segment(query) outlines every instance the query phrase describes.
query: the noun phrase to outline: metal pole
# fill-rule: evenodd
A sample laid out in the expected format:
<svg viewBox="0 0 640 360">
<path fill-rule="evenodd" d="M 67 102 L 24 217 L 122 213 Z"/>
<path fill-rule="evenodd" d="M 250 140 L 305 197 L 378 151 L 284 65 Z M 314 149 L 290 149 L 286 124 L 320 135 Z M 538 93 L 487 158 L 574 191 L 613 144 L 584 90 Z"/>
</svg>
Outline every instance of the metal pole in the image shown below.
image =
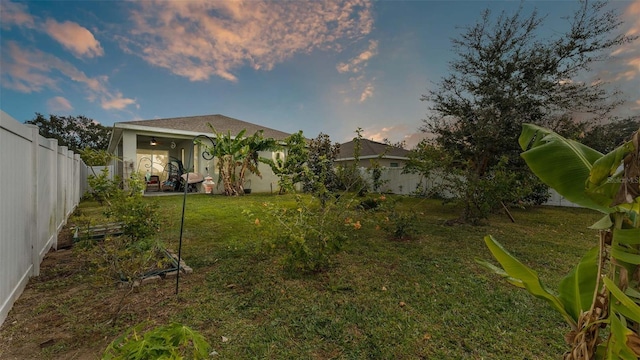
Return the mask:
<svg viewBox="0 0 640 360">
<path fill-rule="evenodd" d="M 184 223 L 185 212 L 186 206 L 186 198 L 189 185 L 188 181 L 189 177 L 189 167 L 186 167 L 187 170 L 184 187 L 181 220 L 179 243 L 178 254 L 178 262 L 176 280 L 176 287 L 175 292 L 177 296 L 179 292 L 179 282 L 181 267 L 181 257 Z M 192 143 L 189 159 L 193 162 L 194 145 L 197 138 L 203 137 L 209 140 L 212 144 L 215 150 L 215 141 L 209 137 L 205 135 L 198 135 L 193 138 Z M 210 160 L 213 158 L 214 154 L 207 151 L 203 151 L 202 155 L 206 160 Z M 208 158 L 209 155 L 212 158 Z"/>
</svg>

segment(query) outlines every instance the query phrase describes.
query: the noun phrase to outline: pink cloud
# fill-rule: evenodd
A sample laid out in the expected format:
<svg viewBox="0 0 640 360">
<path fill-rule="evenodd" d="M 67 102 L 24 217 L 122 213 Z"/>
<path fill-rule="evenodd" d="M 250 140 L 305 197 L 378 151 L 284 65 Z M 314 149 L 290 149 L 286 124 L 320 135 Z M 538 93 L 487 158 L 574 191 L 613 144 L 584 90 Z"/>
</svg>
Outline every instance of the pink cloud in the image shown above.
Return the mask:
<svg viewBox="0 0 640 360">
<path fill-rule="evenodd" d="M 140 8 L 132 13 L 134 28 L 128 36 L 120 37 L 121 45 L 126 51 L 140 56 L 149 63 L 169 70 L 192 81 L 203 81 L 215 76 L 231 81 L 238 81 L 233 71 L 243 66 L 249 66 L 257 70 L 267 70 L 299 53 L 309 53 L 315 49 L 340 51 L 345 43 L 360 39 L 372 30 L 373 19 L 370 0 L 339 0 L 304 2 L 228 1 L 165 1 L 155 0 L 136 3 Z"/>
<path fill-rule="evenodd" d="M 3 0 L 0 3 L 0 26 L 4 29 L 8 29 L 14 26 L 30 28 L 35 28 L 35 22 L 33 17 L 28 12 L 27 5 Z"/>
<path fill-rule="evenodd" d="M 433 138 L 432 134 L 415 131 L 413 126 L 410 127 L 406 124 L 399 124 L 391 126 L 382 126 L 384 127 L 375 126 L 368 128 L 363 131 L 363 137 L 369 139 L 380 142 L 386 139 L 393 143 L 404 141 L 406 149 L 411 149 L 417 145 L 422 140 L 428 138 Z"/>
<path fill-rule="evenodd" d="M 8 52 L 4 48 L 3 55 L 3 65 L 0 69 L 0 73 L 2 77 L 2 86 L 11 89 L 24 93 L 39 92 L 46 88 L 54 90 L 58 90 L 56 79 L 46 74 L 50 69 L 49 65 L 38 55 L 42 54 L 40 51 L 32 52 L 22 49 L 14 42 L 8 42 Z"/>
<path fill-rule="evenodd" d="M 128 105 L 137 104 L 134 99 L 123 98 L 122 94 L 118 92 L 113 93 L 109 88 L 107 76 L 90 77 L 70 63 L 49 54 L 36 49 L 24 49 L 14 42 L 8 42 L 8 52 L 3 53 L 3 65 L 0 71 L 3 87 L 26 93 L 37 92 L 47 89 L 61 92 L 61 88 L 57 83 L 70 80 L 86 87 L 87 100 L 93 102 L 100 98 L 103 108 L 108 109 L 122 109 Z"/>
<path fill-rule="evenodd" d="M 78 57 L 86 57 L 91 58 L 104 55 L 104 51 L 100 44 L 89 30 L 74 22 L 67 21 L 60 23 L 52 19 L 47 19 L 44 25 L 44 31 L 55 40 L 73 53 Z"/>
<path fill-rule="evenodd" d="M 103 98 L 101 102 L 101 107 L 106 110 L 116 109 L 119 110 L 125 109 L 128 106 L 136 103 L 135 99 L 124 98 L 120 92 L 117 92 L 116 94 L 107 98 Z"/>
<path fill-rule="evenodd" d="M 367 63 L 373 56 L 377 55 L 378 42 L 374 40 L 370 40 L 368 48 L 357 56 L 345 63 L 339 63 L 336 67 L 339 73 L 344 73 L 348 72 L 357 73 L 363 70 L 364 67 L 366 67 Z"/>
<path fill-rule="evenodd" d="M 375 88 L 374 85 L 374 79 L 366 79 L 365 69 L 368 64 L 368 61 L 377 54 L 378 44 L 377 40 L 369 40 L 369 47 L 348 61 L 339 63 L 336 67 L 339 73 L 345 73 L 358 74 L 358 75 L 350 78 L 349 81 L 352 92 L 355 92 L 360 95 L 353 94 L 346 96 L 343 101 L 346 103 L 350 103 L 356 101 L 362 103 L 373 96 Z M 350 91 L 344 91 L 342 92 L 348 95 Z"/>
<path fill-rule="evenodd" d="M 359 100 L 361 103 L 365 101 L 369 98 L 373 96 L 374 90 L 375 89 L 373 84 L 374 83 L 370 82 L 366 84 L 363 91 L 362 92 Z"/>
<path fill-rule="evenodd" d="M 73 108 L 70 102 L 66 98 L 59 96 L 55 96 L 57 97 L 52 98 L 47 101 L 47 106 L 50 112 L 68 112 L 72 110 L 73 110 Z"/>
</svg>

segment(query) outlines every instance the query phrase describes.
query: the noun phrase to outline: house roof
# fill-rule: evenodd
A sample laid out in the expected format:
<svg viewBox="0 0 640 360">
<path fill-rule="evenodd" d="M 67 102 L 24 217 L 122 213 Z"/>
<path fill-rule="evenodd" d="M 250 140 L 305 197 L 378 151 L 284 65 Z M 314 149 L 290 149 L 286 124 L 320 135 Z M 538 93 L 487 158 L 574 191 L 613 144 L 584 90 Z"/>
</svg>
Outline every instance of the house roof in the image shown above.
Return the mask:
<svg viewBox="0 0 640 360">
<path fill-rule="evenodd" d="M 401 148 L 367 139 L 361 139 L 360 142 L 361 147 L 359 157 L 361 159 L 367 159 L 377 157 L 383 154 L 382 158 L 401 159 L 408 159 L 409 151 Z M 340 145 L 340 150 L 338 155 L 336 161 L 340 161 L 353 160 L 354 156 L 354 140 Z"/>
<path fill-rule="evenodd" d="M 127 130 L 143 133 L 147 136 L 151 137 L 156 133 L 161 133 L 166 136 L 167 134 L 184 137 L 193 137 L 201 134 L 210 135 L 212 134 L 211 128 L 207 125 L 210 123 L 216 131 L 227 135 L 229 131 L 233 137 L 238 134 L 241 130 L 245 129 L 247 135 L 251 135 L 259 130 L 263 130 L 263 136 L 267 138 L 272 138 L 278 140 L 283 140 L 291 134 L 260 125 L 251 123 L 219 114 L 207 115 L 169 118 L 121 122 L 114 123 L 108 150 L 110 152 L 114 152 L 117 145 L 120 141 L 124 131 Z"/>
<path fill-rule="evenodd" d="M 216 131 L 226 133 L 230 131 L 232 136 L 238 134 L 241 130 L 246 129 L 248 136 L 259 130 L 263 130 L 264 137 L 282 140 L 291 134 L 260 125 L 218 114 L 214 115 L 207 115 L 157 119 L 136 121 L 120 122 L 113 125 L 117 128 L 120 123 L 125 125 L 119 127 L 127 127 L 126 125 L 143 126 L 148 127 L 210 134 L 211 130 L 208 124 L 210 123 Z"/>
</svg>

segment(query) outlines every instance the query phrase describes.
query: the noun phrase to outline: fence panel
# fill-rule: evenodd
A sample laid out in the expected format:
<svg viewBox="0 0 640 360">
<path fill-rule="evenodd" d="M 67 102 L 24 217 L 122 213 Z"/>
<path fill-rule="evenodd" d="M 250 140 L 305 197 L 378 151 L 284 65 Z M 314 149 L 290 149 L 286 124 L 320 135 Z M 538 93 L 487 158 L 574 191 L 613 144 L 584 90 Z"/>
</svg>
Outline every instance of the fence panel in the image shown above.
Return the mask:
<svg viewBox="0 0 640 360">
<path fill-rule="evenodd" d="M 403 174 L 401 168 L 383 168 L 381 176 L 382 184 L 380 191 L 406 195 L 411 194 L 416 191 L 418 186 L 424 187 L 428 190 L 440 186 L 444 183 L 443 176 L 435 172 L 429 177 L 425 179 L 421 175 L 413 174 Z M 557 193 L 554 189 L 549 189 L 550 197 L 543 205 L 551 206 L 572 207 L 581 207 L 569 201 Z M 360 170 L 364 178 L 371 184 L 371 173 L 362 167 Z M 440 190 L 438 195 L 446 197 L 451 197 L 454 195 L 444 190 Z"/>
<path fill-rule="evenodd" d="M 64 147 L 59 147 L 56 140 L 46 139 L 39 135 L 37 127 L 21 124 L 0 110 L 0 326 L 4 321 L 15 300 L 20 296 L 30 277 L 39 275 L 39 265 L 49 249 L 57 247 L 57 234 L 79 202 L 83 189 L 81 176 L 86 173 L 86 167 L 80 158 Z"/>
<path fill-rule="evenodd" d="M 0 126 L 0 242 L 0 307 L 0 323 L 3 321 L 13 303 L 19 296 L 26 285 L 32 270 L 32 253 L 31 249 L 33 232 L 32 220 L 34 216 L 33 207 L 33 174 L 34 168 L 33 164 L 32 130 L 16 122 L 11 121 L 2 114 Z"/>
</svg>

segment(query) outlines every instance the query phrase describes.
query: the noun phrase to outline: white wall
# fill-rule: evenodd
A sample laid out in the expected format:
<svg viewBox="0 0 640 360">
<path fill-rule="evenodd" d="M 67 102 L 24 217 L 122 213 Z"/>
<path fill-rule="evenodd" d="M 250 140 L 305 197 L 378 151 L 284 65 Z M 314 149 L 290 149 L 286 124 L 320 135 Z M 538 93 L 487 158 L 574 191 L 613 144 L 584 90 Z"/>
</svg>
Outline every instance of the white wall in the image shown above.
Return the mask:
<svg viewBox="0 0 640 360">
<path fill-rule="evenodd" d="M 400 194 L 407 195 L 413 193 L 422 180 L 422 185 L 429 189 L 443 182 L 442 177 L 434 174 L 425 180 L 421 175 L 413 174 L 403 174 L 401 168 L 383 168 L 381 178 L 384 182 L 379 192 L 390 192 L 396 194 Z M 550 198 L 542 205 L 569 207 L 581 207 L 569 201 L 557 193 L 554 189 L 550 189 Z M 370 173 L 364 168 L 360 168 L 361 172 L 367 181 L 371 182 L 371 178 Z M 446 196 L 450 196 L 453 194 L 440 194 Z"/>
<path fill-rule="evenodd" d="M 45 139 L 38 134 L 38 128 L 31 125 L 23 125 L 4 112 L 0 110 L 0 326 L 5 319 L 15 300 L 19 297 L 31 276 L 38 276 L 40 271 L 39 265 L 50 248 L 57 248 L 57 234 L 79 202 L 81 194 L 86 190 L 86 168 L 79 156 L 63 147 L 57 146 L 57 140 Z"/>
</svg>

